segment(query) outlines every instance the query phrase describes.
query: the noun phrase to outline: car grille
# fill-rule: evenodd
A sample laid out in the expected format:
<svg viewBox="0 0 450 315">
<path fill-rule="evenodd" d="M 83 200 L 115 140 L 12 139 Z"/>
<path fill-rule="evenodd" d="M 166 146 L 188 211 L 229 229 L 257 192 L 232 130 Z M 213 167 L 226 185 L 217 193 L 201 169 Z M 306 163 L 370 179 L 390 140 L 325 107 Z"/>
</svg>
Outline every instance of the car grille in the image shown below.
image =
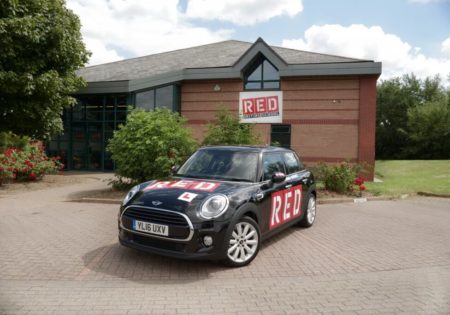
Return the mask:
<svg viewBox="0 0 450 315">
<path fill-rule="evenodd" d="M 184 217 L 176 213 L 152 208 L 129 208 L 125 211 L 124 215 L 134 219 L 156 223 L 168 225 L 173 225 L 190 227 L 188 223 Z"/>
<path fill-rule="evenodd" d="M 169 236 L 164 238 L 175 240 L 187 240 L 191 234 L 191 225 L 187 218 L 183 215 L 172 211 L 158 209 L 147 207 L 139 207 L 131 206 L 125 210 L 122 216 L 122 224 L 126 229 L 135 233 L 140 233 L 133 231 L 133 220 L 137 220 L 170 226 L 169 227 Z M 155 235 L 148 234 L 149 238 Z"/>
</svg>

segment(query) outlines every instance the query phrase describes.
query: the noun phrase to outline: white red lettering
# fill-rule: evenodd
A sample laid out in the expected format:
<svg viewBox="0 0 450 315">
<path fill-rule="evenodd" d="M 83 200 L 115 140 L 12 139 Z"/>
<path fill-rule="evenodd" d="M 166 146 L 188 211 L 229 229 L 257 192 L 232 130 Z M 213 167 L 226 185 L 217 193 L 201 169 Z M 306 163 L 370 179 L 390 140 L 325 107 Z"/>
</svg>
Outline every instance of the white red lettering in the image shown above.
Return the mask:
<svg viewBox="0 0 450 315">
<path fill-rule="evenodd" d="M 211 192 L 215 190 L 216 188 L 220 186 L 220 183 L 210 182 L 193 181 L 185 180 L 179 181 L 165 181 L 157 182 L 148 186 L 144 189 L 145 191 L 150 190 L 156 189 L 173 188 L 180 188 L 194 190 L 198 190 L 202 191 Z"/>
<path fill-rule="evenodd" d="M 291 206 L 290 199 L 292 197 L 292 193 L 291 191 L 287 191 L 285 194 L 284 210 L 283 215 L 283 219 L 284 221 L 288 220 L 291 216 L 291 214 L 289 211 L 291 210 Z"/>
<path fill-rule="evenodd" d="M 296 216 L 300 215 L 301 209 L 301 193 L 302 195 L 301 189 L 296 189 L 298 190 L 294 190 L 294 202 L 293 215 Z"/>
<path fill-rule="evenodd" d="M 278 112 L 279 110 L 278 101 L 278 97 L 276 96 L 270 96 L 272 97 L 267 97 L 267 104 L 268 112 Z"/>
<path fill-rule="evenodd" d="M 193 181 L 188 181 L 182 180 L 177 182 L 176 182 L 170 185 L 171 188 L 186 188 L 190 187 L 193 183 Z"/>
<path fill-rule="evenodd" d="M 270 226 L 275 226 L 279 224 L 280 222 L 279 216 L 279 212 L 281 208 L 282 204 L 282 200 L 280 196 L 278 195 L 272 197 L 272 202 L 271 217 L 271 221 Z"/>
<path fill-rule="evenodd" d="M 269 225 L 270 230 L 288 222 L 297 217 L 301 214 L 301 209 L 302 185 L 297 185 L 287 189 L 276 192 L 272 194 L 271 215 L 271 219 Z M 280 218 L 280 213 L 284 214 Z"/>
<path fill-rule="evenodd" d="M 253 104 L 252 99 L 244 99 L 243 102 L 243 106 L 244 112 L 245 114 L 249 114 L 253 113 Z"/>
<path fill-rule="evenodd" d="M 265 104 L 266 98 L 262 97 L 263 98 L 257 98 L 256 101 L 256 112 L 260 113 L 262 112 L 267 112 Z"/>
</svg>

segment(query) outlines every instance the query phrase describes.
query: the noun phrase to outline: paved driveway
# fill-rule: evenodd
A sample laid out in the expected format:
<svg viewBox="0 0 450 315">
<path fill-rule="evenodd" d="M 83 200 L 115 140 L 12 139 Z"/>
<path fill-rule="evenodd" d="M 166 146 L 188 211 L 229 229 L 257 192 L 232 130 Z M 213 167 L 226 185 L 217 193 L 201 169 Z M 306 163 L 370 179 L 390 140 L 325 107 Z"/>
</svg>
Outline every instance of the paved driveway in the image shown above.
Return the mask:
<svg viewBox="0 0 450 315">
<path fill-rule="evenodd" d="M 450 199 L 417 198 L 400 201 L 382 201 L 359 204 L 320 205 L 315 226 L 310 229 L 293 228 L 266 242 L 255 261 L 248 268 L 230 269 L 213 263 L 183 261 L 151 255 L 120 247 L 117 243 L 117 206 L 111 205 L 67 202 L 67 196 L 76 191 L 104 187 L 101 181 L 90 182 L 41 191 L 33 191 L 0 197 L 0 313 L 11 314 L 43 313 L 68 314 L 93 313 L 98 314 L 201 313 L 349 313 L 366 314 L 391 313 L 450 314 Z"/>
</svg>

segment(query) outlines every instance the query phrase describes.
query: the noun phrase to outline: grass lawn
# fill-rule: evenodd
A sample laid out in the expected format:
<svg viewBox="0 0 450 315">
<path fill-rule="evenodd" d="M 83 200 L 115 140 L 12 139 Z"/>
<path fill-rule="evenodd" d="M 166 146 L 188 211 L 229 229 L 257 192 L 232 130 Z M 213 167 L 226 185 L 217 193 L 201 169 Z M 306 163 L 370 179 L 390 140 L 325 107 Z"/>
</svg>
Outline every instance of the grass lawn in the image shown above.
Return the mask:
<svg viewBox="0 0 450 315">
<path fill-rule="evenodd" d="M 420 192 L 450 195 L 450 160 L 395 160 L 381 161 L 376 161 L 375 172 L 375 177 L 383 181 L 382 183 L 366 183 L 367 190 L 375 194 L 391 195 L 412 194 Z"/>
</svg>

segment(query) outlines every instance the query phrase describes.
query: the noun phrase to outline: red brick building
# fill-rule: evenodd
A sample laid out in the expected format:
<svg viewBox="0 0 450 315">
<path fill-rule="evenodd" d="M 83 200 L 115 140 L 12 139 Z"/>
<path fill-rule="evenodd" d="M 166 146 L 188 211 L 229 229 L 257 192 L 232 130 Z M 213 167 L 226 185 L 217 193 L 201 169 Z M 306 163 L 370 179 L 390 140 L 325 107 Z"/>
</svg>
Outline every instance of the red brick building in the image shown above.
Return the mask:
<svg viewBox="0 0 450 315">
<path fill-rule="evenodd" d="M 375 152 L 376 81 L 381 72 L 381 63 L 269 46 L 261 38 L 254 43 L 228 41 L 137 58 L 85 68 L 79 71 L 89 84 L 76 95 L 79 101 L 77 106 L 65 114 L 66 134 L 51 143 L 51 149 L 64 153 L 69 169 L 91 169 L 106 170 L 114 167 L 104 147 L 118 124 L 124 121 L 127 104 L 150 109 L 165 107 L 179 112 L 186 117 L 195 137 L 201 141 L 208 122 L 214 120 L 217 109 L 222 106 L 243 118 L 240 97 L 276 94 L 280 102 L 280 116 L 265 119 L 264 123 L 255 123 L 255 127 L 267 145 L 275 141 L 298 152 L 306 164 L 313 165 L 320 161 L 331 162 L 346 160 L 374 165 Z"/>
</svg>

